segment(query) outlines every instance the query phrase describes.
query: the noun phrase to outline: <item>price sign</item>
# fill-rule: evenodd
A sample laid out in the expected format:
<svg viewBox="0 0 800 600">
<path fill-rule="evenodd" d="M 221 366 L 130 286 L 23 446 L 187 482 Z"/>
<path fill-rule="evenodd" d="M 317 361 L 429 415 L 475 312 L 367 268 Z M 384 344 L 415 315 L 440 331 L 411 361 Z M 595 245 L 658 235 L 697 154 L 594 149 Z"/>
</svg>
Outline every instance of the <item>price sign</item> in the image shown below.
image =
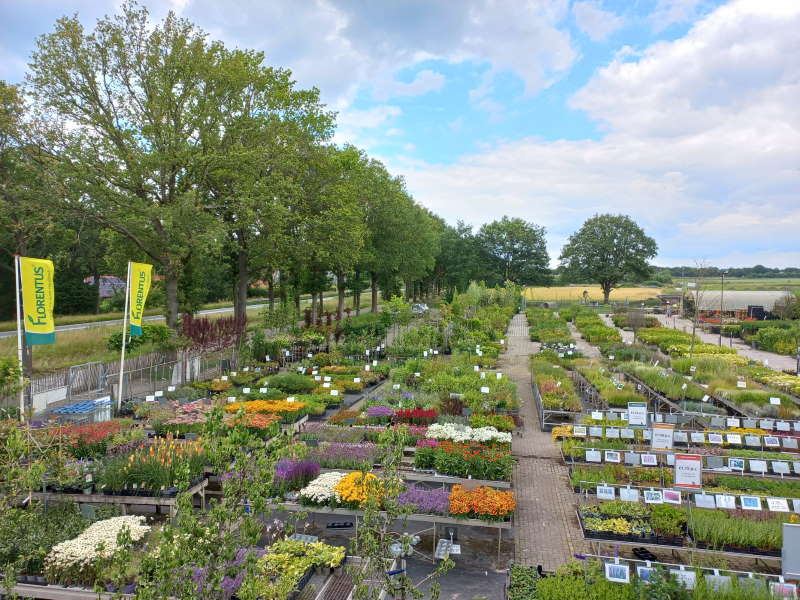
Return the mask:
<svg viewBox="0 0 800 600">
<path fill-rule="evenodd" d="M 675 487 L 691 489 L 700 489 L 702 485 L 702 456 L 698 455 L 679 454 L 675 456 L 674 479 L 674 483 Z"/>
</svg>

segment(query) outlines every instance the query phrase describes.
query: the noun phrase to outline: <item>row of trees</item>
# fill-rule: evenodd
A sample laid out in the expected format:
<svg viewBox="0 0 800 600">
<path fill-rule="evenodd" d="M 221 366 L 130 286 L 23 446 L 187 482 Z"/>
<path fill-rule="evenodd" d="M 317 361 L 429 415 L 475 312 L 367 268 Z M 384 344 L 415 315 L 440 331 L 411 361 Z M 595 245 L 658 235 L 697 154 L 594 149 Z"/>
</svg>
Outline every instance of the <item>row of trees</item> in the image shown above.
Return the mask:
<svg viewBox="0 0 800 600">
<path fill-rule="evenodd" d="M 506 217 L 475 232 L 460 223 L 452 227 L 413 201 L 401 177 L 391 176 L 383 165 L 355 147 L 330 144 L 336 116 L 320 102 L 318 89 L 298 89 L 288 70 L 265 66 L 262 53 L 227 48 L 173 13 L 154 26 L 145 8 L 126 2 L 118 15 L 99 20 L 93 31 L 85 31 L 76 17 L 58 19 L 54 31 L 39 38 L 24 88 L 0 84 L 2 107 L 0 126 L 0 245 L 8 256 L 2 290 L 8 300 L 12 298 L 11 254 L 51 257 L 57 262 L 57 313 L 97 311 L 97 291 L 83 283 L 84 277 L 123 272 L 128 258 L 156 264 L 168 326 L 176 328 L 181 312 L 194 312 L 202 303 L 232 296 L 237 317 L 244 316 L 249 285 L 259 279 L 267 284 L 270 301 L 297 302 L 301 293 L 311 293 L 315 310 L 324 292 L 334 282 L 341 314 L 346 294 L 351 291 L 358 310 L 362 291 L 372 289 L 371 310 L 376 310 L 379 288 L 388 296 L 404 287 L 409 297 L 466 287 L 470 280 L 546 283 L 549 276 L 543 228 Z M 8 319 L 13 302 L 2 302 Z"/>
</svg>

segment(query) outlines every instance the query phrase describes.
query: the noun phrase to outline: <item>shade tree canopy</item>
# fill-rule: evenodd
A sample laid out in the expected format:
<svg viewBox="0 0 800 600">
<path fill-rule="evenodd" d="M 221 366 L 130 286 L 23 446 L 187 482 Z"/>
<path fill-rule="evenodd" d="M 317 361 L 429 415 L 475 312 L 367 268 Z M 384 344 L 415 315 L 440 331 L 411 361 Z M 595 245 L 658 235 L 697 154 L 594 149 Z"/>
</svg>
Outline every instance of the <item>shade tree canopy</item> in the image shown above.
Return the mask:
<svg viewBox="0 0 800 600">
<path fill-rule="evenodd" d="M 588 219 L 577 232 L 572 235 L 562 250 L 559 260 L 566 276 L 581 281 L 597 281 L 603 290 L 605 304 L 607 304 L 611 290 L 630 277 L 646 277 L 650 271 L 649 261 L 657 254 L 657 244 L 630 217 L 623 215 L 600 214 Z"/>
</svg>

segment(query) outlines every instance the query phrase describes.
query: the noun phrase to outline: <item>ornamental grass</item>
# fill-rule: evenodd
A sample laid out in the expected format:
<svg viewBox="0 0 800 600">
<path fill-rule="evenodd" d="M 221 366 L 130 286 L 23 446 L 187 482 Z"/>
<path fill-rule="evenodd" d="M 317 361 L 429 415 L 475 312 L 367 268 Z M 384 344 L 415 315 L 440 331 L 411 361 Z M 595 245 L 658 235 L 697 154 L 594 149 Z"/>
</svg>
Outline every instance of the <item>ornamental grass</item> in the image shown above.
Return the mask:
<svg viewBox="0 0 800 600">
<path fill-rule="evenodd" d="M 501 521 L 510 518 L 516 506 L 513 491 L 499 490 L 486 486 L 481 486 L 475 489 L 469 490 L 460 485 L 454 485 L 451 491 L 449 501 L 449 511 L 452 515 L 494 521 Z"/>
</svg>

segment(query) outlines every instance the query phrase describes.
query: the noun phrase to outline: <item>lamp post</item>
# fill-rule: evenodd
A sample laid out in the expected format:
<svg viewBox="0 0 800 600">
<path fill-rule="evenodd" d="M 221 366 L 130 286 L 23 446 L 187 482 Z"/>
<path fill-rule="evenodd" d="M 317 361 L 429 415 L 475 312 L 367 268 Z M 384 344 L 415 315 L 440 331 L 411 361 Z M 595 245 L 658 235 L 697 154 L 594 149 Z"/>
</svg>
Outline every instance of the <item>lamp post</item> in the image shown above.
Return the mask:
<svg viewBox="0 0 800 600">
<path fill-rule="evenodd" d="M 722 346 L 722 335 L 723 321 L 723 317 L 724 303 L 723 305 L 724 297 L 724 278 L 727 272 L 723 271 L 721 274 L 721 283 L 720 306 L 720 321 L 719 342 L 719 346 Z"/>
<path fill-rule="evenodd" d="M 797 358 L 796 368 L 796 372 L 799 377 L 800 375 L 800 345 L 798 345 L 797 349 L 797 353 L 796 360 Z"/>
</svg>

